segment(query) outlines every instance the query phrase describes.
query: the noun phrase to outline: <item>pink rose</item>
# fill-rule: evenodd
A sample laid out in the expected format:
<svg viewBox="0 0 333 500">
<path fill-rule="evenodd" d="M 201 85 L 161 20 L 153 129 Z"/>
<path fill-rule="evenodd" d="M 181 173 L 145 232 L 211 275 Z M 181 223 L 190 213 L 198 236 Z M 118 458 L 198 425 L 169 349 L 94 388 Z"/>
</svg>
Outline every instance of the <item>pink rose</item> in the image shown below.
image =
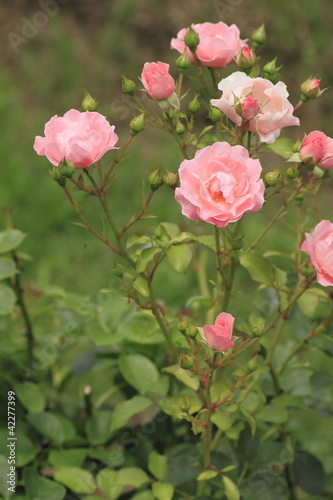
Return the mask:
<svg viewBox="0 0 333 500">
<path fill-rule="evenodd" d="M 303 162 L 309 164 L 317 164 L 323 169 L 327 169 L 333 167 L 333 139 L 327 136 L 323 132 L 317 131 L 313 131 L 305 137 L 302 143 L 300 151 L 300 156 Z"/>
<path fill-rule="evenodd" d="M 247 212 L 254 212 L 260 210 L 264 202 L 264 182 L 259 178 L 262 170 L 259 160 L 250 158 L 247 150 L 242 146 L 232 146 L 225 142 L 217 142 L 198 151 L 193 159 L 183 161 L 179 169 L 180 187 L 175 189 L 175 197 L 182 207 L 182 213 L 191 220 L 197 221 L 201 220 L 213 224 L 218 227 L 224 227 L 229 223 L 237 221 Z"/>
<path fill-rule="evenodd" d="M 235 123 L 240 126 L 243 120 L 237 113 L 235 109 L 238 100 L 251 95 L 259 104 L 259 111 L 255 118 L 249 122 L 249 129 L 251 132 L 258 133 L 261 141 L 270 144 L 280 135 L 281 128 L 294 125 L 299 125 L 299 119 L 293 116 L 293 107 L 287 98 L 288 94 L 286 86 L 283 82 L 279 82 L 275 85 L 268 80 L 261 78 L 252 78 L 241 72 L 235 72 L 220 82 L 218 87 L 223 93 L 221 99 L 212 99 L 211 103 L 223 112 Z"/>
<path fill-rule="evenodd" d="M 85 168 L 95 163 L 110 149 L 114 149 L 119 137 L 114 132 L 115 127 L 110 125 L 106 118 L 97 112 L 80 112 L 74 108 L 65 113 L 63 117 L 54 116 L 46 123 L 44 131 L 45 137 L 37 136 L 34 143 L 34 148 L 38 155 L 46 156 L 52 164 L 58 166 L 62 159 L 66 159 L 74 164 L 77 169 Z"/>
<path fill-rule="evenodd" d="M 145 63 L 143 69 L 141 76 L 141 79 L 146 91 L 152 97 L 157 100 L 164 100 L 171 96 L 175 91 L 175 82 L 173 78 L 169 73 L 169 64 L 164 63 L 159 61 L 160 62 Z"/>
<path fill-rule="evenodd" d="M 245 41 L 240 40 L 240 34 L 236 25 L 229 26 L 222 22 L 214 23 L 206 22 L 202 24 L 192 24 L 191 27 L 198 33 L 200 40 L 195 52 L 197 57 L 203 66 L 208 66 L 214 68 L 222 68 L 235 61 L 239 51 L 243 46 L 247 46 Z M 171 40 L 171 48 L 177 50 L 182 53 L 186 50 L 192 63 L 195 61 L 192 52 L 185 46 L 184 38 L 189 28 L 184 28 L 178 32 L 177 37 Z"/>
<path fill-rule="evenodd" d="M 309 233 L 305 233 L 306 238 L 300 249 L 309 255 L 311 263 L 317 271 L 317 280 L 321 285 L 326 286 L 333 285 L 333 224 L 328 220 L 323 220 L 315 226 L 313 238 Z"/>
<path fill-rule="evenodd" d="M 223 312 L 218 315 L 214 325 L 204 325 L 203 328 L 204 336 L 206 340 L 208 346 L 212 349 L 216 351 L 225 351 L 233 347 L 234 343 L 231 339 L 232 334 L 233 330 L 233 326 L 235 318 L 231 314 Z"/>
</svg>

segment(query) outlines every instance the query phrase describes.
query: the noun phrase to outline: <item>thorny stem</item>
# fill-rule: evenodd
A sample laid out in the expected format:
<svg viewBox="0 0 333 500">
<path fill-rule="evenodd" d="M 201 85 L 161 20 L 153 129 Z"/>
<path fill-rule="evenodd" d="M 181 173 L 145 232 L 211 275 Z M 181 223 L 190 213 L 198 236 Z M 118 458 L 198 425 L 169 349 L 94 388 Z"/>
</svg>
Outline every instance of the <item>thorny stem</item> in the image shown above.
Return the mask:
<svg viewBox="0 0 333 500">
<path fill-rule="evenodd" d="M 153 196 L 155 191 L 151 191 L 147 197 L 145 201 L 137 215 L 133 216 L 125 225 L 124 224 L 122 230 L 118 233 L 118 237 L 121 238 L 128 229 L 139 220 L 142 218 Z"/>
<path fill-rule="evenodd" d="M 122 155 L 129 145 L 133 139 L 133 135 L 130 135 L 123 145 L 114 159 L 114 160 L 111 166 L 105 175 L 104 180 L 101 186 L 101 190 L 103 191 L 104 190 L 111 175 L 116 166 L 119 162 L 121 158 Z"/>
</svg>

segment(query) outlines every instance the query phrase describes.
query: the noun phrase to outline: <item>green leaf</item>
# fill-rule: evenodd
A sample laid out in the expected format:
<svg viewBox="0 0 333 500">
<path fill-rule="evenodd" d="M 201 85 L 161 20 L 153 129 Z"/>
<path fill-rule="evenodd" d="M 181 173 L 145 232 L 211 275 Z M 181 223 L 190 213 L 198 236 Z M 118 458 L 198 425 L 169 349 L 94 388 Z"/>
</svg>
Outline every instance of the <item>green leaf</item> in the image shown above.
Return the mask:
<svg viewBox="0 0 333 500">
<path fill-rule="evenodd" d="M 253 280 L 267 285 L 273 287 L 275 282 L 275 269 L 273 265 L 266 259 L 260 255 L 252 252 L 253 253 L 244 253 L 240 255 L 240 262 L 243 267 L 246 268 L 250 275 Z"/>
<path fill-rule="evenodd" d="M 129 237 L 126 243 L 126 248 L 129 248 L 133 246 L 144 245 L 148 244 L 146 243 L 151 243 L 151 238 L 147 236 L 141 236 L 133 235 Z"/>
<path fill-rule="evenodd" d="M 148 264 L 153 261 L 155 256 L 163 251 L 162 250 L 162 249 L 158 247 L 153 247 L 143 250 L 136 263 L 136 270 L 139 274 L 146 270 Z"/>
<path fill-rule="evenodd" d="M 313 289 L 306 290 L 303 294 L 297 301 L 297 303 L 302 313 L 308 317 L 313 318 L 315 317 L 315 313 L 318 306 L 321 301 L 327 301 L 327 297 L 326 293 L 322 290 L 318 288 L 311 288 Z"/>
<path fill-rule="evenodd" d="M 17 299 L 15 294 L 12 289 L 5 285 L 4 284 L 0 284 L 0 315 L 2 315 L 11 314 L 15 305 Z"/>
<path fill-rule="evenodd" d="M 111 436 L 110 425 L 111 425 L 112 413 L 111 411 L 104 410 L 100 410 L 94 412 L 92 416 L 90 417 L 86 423 L 86 432 L 89 442 L 93 446 L 101 445 L 105 443 L 109 440 Z"/>
<path fill-rule="evenodd" d="M 123 486 L 116 484 L 117 476 L 117 472 L 108 468 L 104 468 L 98 473 L 97 478 L 97 483 L 100 490 L 111 500 L 116 500 L 121 494 L 123 490 Z"/>
<path fill-rule="evenodd" d="M 263 410 L 255 416 L 259 419 L 268 422 L 279 424 L 285 423 L 288 419 L 288 411 L 282 406 L 271 404 L 273 405 L 269 405 L 265 406 Z"/>
<path fill-rule="evenodd" d="M 76 493 L 87 494 L 92 493 L 96 488 L 96 483 L 94 478 L 92 474 L 86 470 L 80 468 L 74 467 L 64 467 L 55 471 L 54 476 L 55 480 L 63 484 L 71 490 Z"/>
<path fill-rule="evenodd" d="M 140 354 L 131 354 L 127 355 L 121 355 L 119 358 L 119 368 L 122 375 L 126 381 L 142 395 L 144 395 L 152 384 L 157 382 L 159 378 L 159 374 L 157 369 L 153 362 L 148 358 Z"/>
<path fill-rule="evenodd" d="M 8 230 L 0 232 L 0 253 L 6 253 L 12 250 L 13 250 L 20 245 L 26 236 L 24 233 L 19 230 L 15 229 L 8 229 Z"/>
<path fill-rule="evenodd" d="M 199 381 L 197 377 L 191 375 L 188 371 L 183 369 L 178 365 L 171 365 L 173 366 L 166 367 L 161 370 L 164 372 L 169 373 L 175 376 L 181 383 L 195 391 L 199 388 Z"/>
<path fill-rule="evenodd" d="M 326 477 L 324 469 L 321 463 L 314 455 L 302 450 L 303 451 L 297 451 L 293 466 L 294 471 L 295 481 L 303 490 L 312 495 L 317 495 L 324 493 L 326 485 Z"/>
<path fill-rule="evenodd" d="M 211 418 L 211 422 L 215 424 L 220 430 L 225 431 L 231 428 L 232 424 L 232 423 L 231 419 L 229 415 L 224 413 L 220 410 L 216 410 L 212 415 Z"/>
<path fill-rule="evenodd" d="M 185 272 L 191 261 L 192 257 L 192 252 L 190 248 L 187 244 L 178 244 L 180 245 L 175 245 L 168 248 L 167 253 L 167 257 L 169 262 L 171 266 L 176 272 L 181 273 L 185 273 Z"/>
<path fill-rule="evenodd" d="M 17 397 L 23 406 L 31 413 L 38 413 L 42 412 L 45 408 L 46 404 L 46 399 L 40 388 L 37 384 L 30 382 L 25 382 L 19 383 L 12 384 Z"/>
<path fill-rule="evenodd" d="M 170 500 L 173 498 L 174 492 L 174 487 L 171 483 L 167 483 L 156 482 L 152 484 L 152 491 L 155 497 L 159 500 Z"/>
<path fill-rule="evenodd" d="M 149 453 L 148 460 L 148 468 L 151 473 L 159 480 L 163 479 L 166 473 L 167 465 L 167 456 L 165 455 L 161 455 L 155 451 L 153 451 Z"/>
<path fill-rule="evenodd" d="M 8 462 L 8 458 L 4 456 L 0 455 L 0 494 L 6 499 L 7 499 L 12 495 L 12 491 L 8 490 L 8 487 L 13 485 L 7 483 L 7 481 L 11 479 L 7 475 L 10 471 Z M 16 473 L 15 475 L 15 480 L 14 482 L 16 486 Z"/>
<path fill-rule="evenodd" d="M 51 464 L 56 467 L 81 467 L 82 464 L 87 455 L 87 450 L 78 448 L 72 448 L 74 449 L 53 450 L 52 449 L 48 456 L 48 459 Z"/>
<path fill-rule="evenodd" d="M 133 282 L 133 288 L 144 297 L 149 297 L 150 294 L 147 282 L 141 275 L 137 276 Z"/>
<path fill-rule="evenodd" d="M 62 500 L 66 494 L 66 490 L 64 487 L 57 483 L 39 475 L 35 469 L 27 467 L 23 471 L 23 478 L 26 492 L 30 500 Z"/>
<path fill-rule="evenodd" d="M 223 475 L 222 480 L 225 490 L 225 494 L 228 500 L 239 500 L 240 498 L 240 493 L 238 488 L 235 484 L 229 477 Z"/>
<path fill-rule="evenodd" d="M 218 475 L 217 471 L 213 470 L 206 470 L 199 474 L 197 481 L 204 481 L 209 480 L 214 478 Z"/>
<path fill-rule="evenodd" d="M 179 233 L 179 228 L 176 224 L 172 223 L 169 223 L 165 222 L 167 223 L 162 223 L 160 224 L 165 230 L 168 235 L 168 236 L 172 237 Z"/>
<path fill-rule="evenodd" d="M 112 417 L 110 429 L 112 432 L 126 425 L 131 418 L 135 415 L 144 411 L 152 404 L 151 400 L 145 397 L 139 396 L 135 396 L 128 400 L 122 402 L 117 405 L 113 412 Z"/>
<path fill-rule="evenodd" d="M 130 500 L 155 500 L 155 498 L 151 491 L 150 490 L 146 490 L 136 494 L 130 498 L 132 499 Z"/>
<path fill-rule="evenodd" d="M 134 488 L 139 488 L 149 481 L 149 478 L 145 472 L 141 469 L 137 467 L 127 467 L 129 468 L 124 468 L 117 471 L 117 478 L 116 483 L 122 486 L 130 486 Z"/>
<path fill-rule="evenodd" d="M 275 140 L 273 144 L 271 144 L 267 145 L 267 147 L 277 154 L 281 156 L 285 159 L 287 159 L 292 155 L 293 151 L 294 144 L 293 143 L 290 139 L 286 138 L 280 138 L 276 140 Z"/>
<path fill-rule="evenodd" d="M 16 273 L 18 272 L 14 262 L 12 258 L 6 257 L 0 257 L 0 280 L 6 279 L 12 276 Z"/>
<path fill-rule="evenodd" d="M 40 413 L 36 413 L 30 414 L 27 417 L 28 422 L 41 434 L 45 436 L 53 441 L 57 444 L 60 445 L 74 438 L 75 436 L 75 429 L 73 425 L 69 420 L 62 416 L 54 413 L 48 412 L 44 412 Z"/>
<path fill-rule="evenodd" d="M 24 434 L 18 430 L 16 433 L 17 440 L 16 453 L 16 467 L 22 467 L 33 461 L 38 451 L 38 449 L 30 439 Z"/>
<path fill-rule="evenodd" d="M 198 239 L 194 234 L 187 232 L 180 232 L 182 233 L 178 233 L 172 237 L 169 243 L 171 245 L 183 243 L 194 243 L 198 241 Z"/>
</svg>

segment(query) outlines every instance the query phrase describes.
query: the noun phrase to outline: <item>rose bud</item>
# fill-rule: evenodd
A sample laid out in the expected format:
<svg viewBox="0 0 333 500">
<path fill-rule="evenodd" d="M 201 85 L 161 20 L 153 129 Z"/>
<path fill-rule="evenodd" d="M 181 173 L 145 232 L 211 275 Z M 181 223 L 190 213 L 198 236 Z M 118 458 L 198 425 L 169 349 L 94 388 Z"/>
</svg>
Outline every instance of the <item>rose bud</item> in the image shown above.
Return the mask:
<svg viewBox="0 0 333 500">
<path fill-rule="evenodd" d="M 263 23 L 261 26 L 254 31 L 252 32 L 251 37 L 252 44 L 254 48 L 258 48 L 261 45 L 266 42 L 266 33 L 265 26 Z"/>
<path fill-rule="evenodd" d="M 234 318 L 231 314 L 223 312 L 218 315 L 214 325 L 203 325 L 203 331 L 207 346 L 216 351 L 225 351 L 233 347 L 234 343 L 231 339 L 233 330 Z"/>
<path fill-rule="evenodd" d="M 96 100 L 85 90 L 84 92 L 84 96 L 83 100 L 81 104 L 81 109 L 83 112 L 86 111 L 96 111 L 98 107 L 98 101 Z"/>
<path fill-rule="evenodd" d="M 135 93 L 136 88 L 136 84 L 131 80 L 127 78 L 124 76 L 122 76 L 122 92 L 128 95 L 132 95 L 131 96 Z"/>
<path fill-rule="evenodd" d="M 309 78 L 302 83 L 300 87 L 301 91 L 301 101 L 306 102 L 310 99 L 315 99 L 319 97 L 323 92 L 320 87 L 320 79 L 313 78 Z"/>
<path fill-rule="evenodd" d="M 174 79 L 169 73 L 169 64 L 158 61 L 156 64 L 155 62 L 149 63 L 145 63 L 141 76 L 142 82 L 147 93 L 153 98 L 157 100 L 165 100 L 171 96 L 175 92 L 176 88 Z"/>
</svg>

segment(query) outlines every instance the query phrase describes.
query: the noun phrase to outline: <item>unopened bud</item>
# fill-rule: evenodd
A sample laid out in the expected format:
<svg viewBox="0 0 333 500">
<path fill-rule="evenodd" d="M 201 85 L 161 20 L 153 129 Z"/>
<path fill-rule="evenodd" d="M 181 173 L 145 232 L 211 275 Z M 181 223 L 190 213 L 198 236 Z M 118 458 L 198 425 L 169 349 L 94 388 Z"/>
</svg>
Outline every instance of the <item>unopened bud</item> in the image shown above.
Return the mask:
<svg viewBox="0 0 333 500">
<path fill-rule="evenodd" d="M 309 78 L 302 83 L 300 87 L 301 91 L 301 100 L 302 102 L 306 102 L 310 99 L 315 99 L 319 97 L 323 92 L 320 87 L 320 79 L 313 78 Z"/>
<path fill-rule="evenodd" d="M 314 267 L 308 262 L 307 262 L 301 266 L 300 271 L 303 276 L 308 278 L 312 278 L 316 275 L 316 271 Z"/>
<path fill-rule="evenodd" d="M 83 112 L 88 111 L 96 111 L 98 107 L 98 101 L 93 98 L 85 89 L 84 92 L 84 97 L 81 104 L 81 109 Z"/>
<path fill-rule="evenodd" d="M 62 187 L 64 187 L 66 184 L 66 179 L 65 177 L 61 175 L 59 168 L 55 166 L 53 166 L 50 170 L 49 168 L 49 172 L 53 180 L 54 180 Z"/>
<path fill-rule="evenodd" d="M 191 63 L 190 59 L 186 50 L 176 59 L 176 61 L 175 62 L 178 69 L 181 73 L 188 69 L 191 65 Z"/>
<path fill-rule="evenodd" d="M 164 182 L 163 178 L 161 174 L 160 168 L 158 168 L 151 172 L 148 176 L 148 181 L 153 191 L 157 190 L 160 186 L 162 186 Z"/>
<path fill-rule="evenodd" d="M 249 322 L 251 327 L 251 331 L 254 337 L 260 337 L 263 335 L 265 327 L 265 319 L 264 319 L 260 317 L 255 314 L 251 314 L 249 318 Z"/>
<path fill-rule="evenodd" d="M 136 85 L 133 81 L 129 79 L 124 76 L 122 76 L 122 92 L 128 95 L 133 95 L 136 89 Z"/>
<path fill-rule="evenodd" d="M 266 187 L 272 187 L 276 185 L 280 177 L 280 172 L 279 170 L 276 170 L 269 172 L 264 175 L 264 180 Z"/>
<path fill-rule="evenodd" d="M 291 179 L 297 178 L 299 173 L 299 171 L 297 167 L 296 166 L 292 166 L 288 168 L 287 167 L 286 173 L 287 177 Z"/>
<path fill-rule="evenodd" d="M 244 241 L 243 240 L 244 236 L 241 237 L 233 239 L 231 243 L 232 249 L 234 250 L 238 250 L 242 249 L 244 245 Z"/>
<path fill-rule="evenodd" d="M 198 328 L 193 325 L 192 323 L 188 322 L 187 329 L 186 327 L 185 335 L 193 339 L 197 336 L 198 332 Z"/>
<path fill-rule="evenodd" d="M 181 333 L 184 334 L 188 325 L 188 321 L 183 318 L 179 318 L 179 319 L 176 325 L 176 329 Z"/>
<path fill-rule="evenodd" d="M 198 33 L 191 27 L 190 27 L 187 32 L 184 38 L 185 45 L 194 53 L 197 47 L 200 42 L 200 39 Z"/>
<path fill-rule="evenodd" d="M 295 196 L 295 201 L 297 206 L 301 206 L 303 202 L 304 198 L 304 194 L 302 193 L 299 194 Z"/>
<path fill-rule="evenodd" d="M 156 228 L 154 232 L 154 236 L 156 239 L 160 239 L 163 235 L 163 230 L 161 225 L 159 224 Z"/>
<path fill-rule="evenodd" d="M 265 26 L 263 23 L 261 26 L 254 31 L 252 32 L 251 37 L 252 44 L 254 48 L 258 48 L 261 45 L 266 42 L 266 33 Z"/>
<path fill-rule="evenodd" d="M 188 104 L 188 109 L 190 112 L 190 113 L 194 114 L 199 111 L 201 103 L 199 100 L 199 95 L 197 94 L 195 94 L 195 96 L 193 100 Z"/>
<path fill-rule="evenodd" d="M 177 186 L 179 179 L 179 178 L 178 174 L 176 174 L 167 170 L 164 176 L 164 184 L 169 187 L 173 189 L 175 189 Z"/>
<path fill-rule="evenodd" d="M 252 95 L 248 95 L 237 102 L 235 106 L 235 110 L 237 114 L 246 120 L 250 120 L 256 117 L 259 111 L 259 103 Z"/>
<path fill-rule="evenodd" d="M 268 80 L 275 84 L 280 80 L 280 74 L 279 72 L 282 67 L 282 65 L 278 67 L 276 67 L 276 62 L 277 58 L 275 58 L 264 66 L 263 69 L 263 77 Z"/>
<path fill-rule="evenodd" d="M 124 269 L 122 265 L 116 262 L 115 261 L 113 268 L 113 274 L 117 277 L 122 278 L 124 274 Z"/>
<path fill-rule="evenodd" d="M 133 118 L 130 123 L 130 132 L 132 136 L 134 136 L 144 130 L 145 126 L 145 124 L 144 113 L 141 114 Z"/>
<path fill-rule="evenodd" d="M 246 70 L 250 69 L 256 64 L 257 58 L 253 51 L 249 48 L 245 46 L 244 46 L 239 53 L 236 61 L 238 66 L 243 69 Z"/>
<path fill-rule="evenodd" d="M 246 365 L 246 368 L 249 373 L 255 372 L 257 370 L 258 366 L 257 360 L 257 356 L 255 356 L 255 357 L 248 361 Z"/>
<path fill-rule="evenodd" d="M 181 355 L 179 359 L 179 366 L 183 369 L 187 370 L 191 370 L 194 367 L 195 363 L 193 359 L 190 355 Z"/>
<path fill-rule="evenodd" d="M 74 174 L 76 170 L 76 167 L 70 162 L 64 158 L 60 163 L 58 167 L 59 172 L 60 176 L 62 176 L 66 178 L 71 178 Z"/>
<path fill-rule="evenodd" d="M 180 121 L 178 121 L 176 126 L 176 130 L 177 134 L 181 137 L 185 134 L 186 130 L 186 128 L 182 122 Z"/>
<path fill-rule="evenodd" d="M 219 122 L 222 116 L 222 111 L 215 107 L 210 107 L 209 113 L 208 117 L 209 115 L 210 120 L 214 121 L 212 122 Z"/>
</svg>

